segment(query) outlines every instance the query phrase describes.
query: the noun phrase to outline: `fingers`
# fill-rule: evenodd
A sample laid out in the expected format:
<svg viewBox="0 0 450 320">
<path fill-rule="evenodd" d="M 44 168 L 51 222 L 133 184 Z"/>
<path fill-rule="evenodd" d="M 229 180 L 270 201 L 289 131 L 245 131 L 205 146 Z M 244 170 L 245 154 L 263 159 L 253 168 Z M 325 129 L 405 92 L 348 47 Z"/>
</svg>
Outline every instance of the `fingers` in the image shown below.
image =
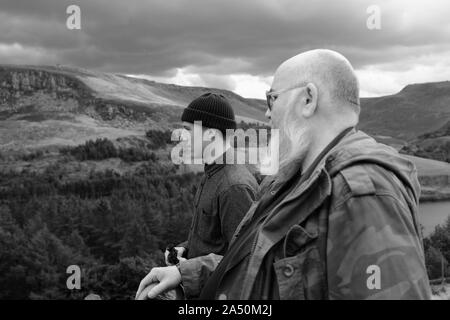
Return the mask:
<svg viewBox="0 0 450 320">
<path fill-rule="evenodd" d="M 140 295 L 143 290 L 150 284 L 158 281 L 157 275 L 158 271 L 158 268 L 153 268 L 145 278 L 141 281 L 135 298 L 137 299 Z"/>
<path fill-rule="evenodd" d="M 135 298 L 141 300 L 145 299 L 145 295 L 144 293 L 148 292 L 147 297 L 152 299 L 163 293 L 168 290 L 175 288 L 181 283 L 181 275 L 177 267 L 171 266 L 172 267 L 157 268 L 153 268 L 147 276 L 141 281 Z M 147 289 L 150 291 L 143 292 Z M 150 289 L 147 288 L 150 287 Z"/>
<path fill-rule="evenodd" d="M 162 281 L 164 282 L 157 283 L 153 283 L 144 288 L 140 293 L 136 295 L 136 300 L 140 300 L 153 299 L 157 297 L 158 295 L 162 294 L 168 289 L 169 285 L 170 284 L 166 281 Z"/>
<path fill-rule="evenodd" d="M 147 286 L 139 295 L 140 296 L 137 296 L 136 300 L 144 300 L 148 299 L 148 294 L 153 287 L 155 285 L 149 285 L 151 286 Z"/>
<path fill-rule="evenodd" d="M 147 296 L 149 299 L 153 299 L 157 297 L 159 295 L 163 293 L 168 289 L 169 289 L 168 283 L 167 281 L 163 281 L 158 284 L 150 288 L 149 292 L 148 292 Z"/>
</svg>

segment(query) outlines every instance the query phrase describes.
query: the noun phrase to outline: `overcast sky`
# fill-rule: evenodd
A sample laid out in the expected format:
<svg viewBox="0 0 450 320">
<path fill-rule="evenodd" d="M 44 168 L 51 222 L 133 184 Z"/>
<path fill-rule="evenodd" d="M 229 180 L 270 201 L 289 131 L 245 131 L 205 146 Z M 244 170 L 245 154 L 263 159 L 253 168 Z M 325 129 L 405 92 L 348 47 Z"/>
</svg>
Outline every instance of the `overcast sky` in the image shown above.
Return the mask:
<svg viewBox="0 0 450 320">
<path fill-rule="evenodd" d="M 0 0 L 0 63 L 25 64 L 64 64 L 102 71 L 146 76 L 154 80 L 185 85 L 211 86 L 231 90 L 246 97 L 263 98 L 265 90 L 269 88 L 272 74 L 282 61 L 307 49 L 328 48 L 339 51 L 349 59 L 357 71 L 361 84 L 361 96 L 377 96 L 395 93 L 410 83 L 450 80 L 450 1 L 446 0 L 339 0 L 225 0 L 80 0 Z M 66 7 L 72 4 L 80 5 L 81 13 L 81 30 L 68 30 Z M 370 15 L 366 9 L 371 5 L 378 5 L 381 11 L 381 30 L 368 30 L 366 22 Z"/>
</svg>

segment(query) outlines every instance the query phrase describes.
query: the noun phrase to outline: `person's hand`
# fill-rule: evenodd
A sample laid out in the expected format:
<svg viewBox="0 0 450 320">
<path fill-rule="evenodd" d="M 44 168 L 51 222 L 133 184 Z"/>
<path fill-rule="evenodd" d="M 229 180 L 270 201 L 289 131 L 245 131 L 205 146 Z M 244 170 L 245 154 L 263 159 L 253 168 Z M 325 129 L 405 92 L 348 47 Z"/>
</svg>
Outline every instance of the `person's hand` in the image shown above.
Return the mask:
<svg viewBox="0 0 450 320">
<path fill-rule="evenodd" d="M 149 273 L 140 283 L 135 299 L 140 300 L 149 299 L 153 299 L 164 292 L 169 290 L 174 289 L 181 283 L 181 274 L 176 266 L 167 266 L 169 267 L 153 268 Z M 147 293 L 146 295 L 142 294 L 145 289 Z M 150 289 L 146 288 L 150 286 L 152 287 Z"/>
<path fill-rule="evenodd" d="M 179 261 L 183 261 L 186 260 L 183 256 L 186 250 L 186 248 L 182 247 L 174 247 L 174 248 L 177 252 L 177 257 Z M 174 264 L 169 262 L 168 260 L 169 252 L 170 254 L 169 250 L 165 250 L 165 254 L 164 252 L 165 258 L 165 262 L 167 266 L 173 266 Z"/>
<path fill-rule="evenodd" d="M 180 286 L 177 287 L 177 288 L 166 291 L 164 293 L 160 294 L 153 299 L 160 300 L 184 300 L 185 298 L 184 293 Z M 156 283 L 152 283 L 143 290 L 136 299 L 137 300 L 144 300 L 149 299 L 148 297 L 148 293 L 158 284 Z"/>
</svg>

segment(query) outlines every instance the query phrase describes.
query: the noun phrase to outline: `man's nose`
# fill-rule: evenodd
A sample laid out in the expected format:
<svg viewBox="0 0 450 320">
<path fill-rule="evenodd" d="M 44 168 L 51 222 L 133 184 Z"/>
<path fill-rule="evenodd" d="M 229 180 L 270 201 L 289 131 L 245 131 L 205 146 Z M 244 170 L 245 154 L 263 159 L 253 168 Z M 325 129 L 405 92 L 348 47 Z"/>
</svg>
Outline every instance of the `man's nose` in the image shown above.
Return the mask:
<svg viewBox="0 0 450 320">
<path fill-rule="evenodd" d="M 265 115 L 270 121 L 271 117 L 271 112 L 268 108 L 265 114 Z"/>
</svg>

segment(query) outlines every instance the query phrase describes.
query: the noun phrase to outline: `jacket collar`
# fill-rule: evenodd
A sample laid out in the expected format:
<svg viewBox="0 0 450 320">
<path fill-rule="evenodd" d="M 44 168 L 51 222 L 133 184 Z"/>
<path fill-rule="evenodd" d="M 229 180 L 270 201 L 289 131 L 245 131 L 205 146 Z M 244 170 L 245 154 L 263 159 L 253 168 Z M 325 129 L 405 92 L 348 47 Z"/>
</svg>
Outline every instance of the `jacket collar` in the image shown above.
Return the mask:
<svg viewBox="0 0 450 320">
<path fill-rule="evenodd" d="M 283 200 L 277 207 L 273 209 L 265 224 L 261 226 L 256 237 L 255 246 L 250 256 L 242 291 L 239 299 L 248 299 L 250 297 L 260 268 L 266 255 L 273 246 L 281 241 L 291 227 L 296 224 L 302 223 L 312 213 L 323 204 L 331 193 L 331 180 L 322 165 L 322 169 L 315 171 L 295 192 L 299 194 L 294 197 L 290 195 Z"/>
<path fill-rule="evenodd" d="M 208 178 L 210 178 L 219 171 L 225 166 L 225 164 L 221 164 L 214 163 L 210 164 L 205 164 L 205 174 L 206 174 Z"/>
<path fill-rule="evenodd" d="M 349 127 L 331 141 L 317 157 L 313 164 L 307 170 L 307 172 L 302 173 L 302 178 L 297 180 L 297 186 L 293 190 L 288 198 L 294 198 L 303 192 L 303 191 L 308 184 L 306 180 L 313 180 L 310 178 L 316 177 L 324 167 L 328 170 L 328 165 L 334 158 L 332 155 L 339 147 L 349 136 L 353 135 L 357 130 L 353 127 Z M 275 189 L 290 179 L 294 175 L 302 170 L 301 165 L 298 161 L 293 161 L 289 166 L 282 171 L 272 185 Z"/>
<path fill-rule="evenodd" d="M 413 195 L 415 203 L 418 203 L 420 194 L 420 185 L 417 178 L 417 170 L 414 164 L 406 157 L 400 154 L 393 148 L 377 142 L 371 137 L 361 131 L 355 131 L 348 135 L 343 139 L 331 151 L 327 157 L 325 164 L 326 169 L 332 178 L 338 172 L 357 163 L 371 163 L 380 166 L 393 173 L 409 188 Z"/>
<path fill-rule="evenodd" d="M 209 163 L 205 163 L 204 171 L 208 178 L 212 177 L 215 174 L 219 171 L 226 166 L 227 162 L 228 156 L 230 153 L 234 152 L 234 149 L 230 147 L 232 146 L 227 146 L 225 152 L 214 160 L 213 162 Z"/>
</svg>

